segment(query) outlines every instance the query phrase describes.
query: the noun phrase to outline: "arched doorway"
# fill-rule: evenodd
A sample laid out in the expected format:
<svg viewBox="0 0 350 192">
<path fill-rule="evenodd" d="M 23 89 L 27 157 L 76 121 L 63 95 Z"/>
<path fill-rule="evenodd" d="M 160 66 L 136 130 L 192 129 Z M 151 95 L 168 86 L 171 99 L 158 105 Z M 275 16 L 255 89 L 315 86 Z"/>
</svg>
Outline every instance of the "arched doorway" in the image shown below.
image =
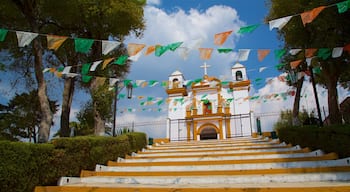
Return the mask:
<svg viewBox="0 0 350 192">
<path fill-rule="evenodd" d="M 202 129 L 200 133 L 200 140 L 216 139 L 217 139 L 217 133 L 215 128 L 211 127 L 206 127 Z"/>
</svg>

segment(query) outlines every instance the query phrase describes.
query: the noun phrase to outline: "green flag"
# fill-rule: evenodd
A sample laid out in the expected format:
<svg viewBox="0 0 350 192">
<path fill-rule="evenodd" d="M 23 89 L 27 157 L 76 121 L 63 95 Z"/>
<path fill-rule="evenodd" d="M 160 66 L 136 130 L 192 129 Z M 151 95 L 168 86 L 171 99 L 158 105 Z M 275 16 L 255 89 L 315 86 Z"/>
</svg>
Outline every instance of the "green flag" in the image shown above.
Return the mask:
<svg viewBox="0 0 350 192">
<path fill-rule="evenodd" d="M 164 101 L 164 99 L 160 100 L 157 102 L 157 104 L 158 106 L 162 104 Z"/>
<path fill-rule="evenodd" d="M 277 49 L 279 50 L 274 50 L 275 57 L 276 59 L 280 59 L 286 52 L 286 50 L 284 49 Z"/>
<path fill-rule="evenodd" d="M 320 48 L 317 53 L 317 56 L 323 59 L 324 60 L 328 59 L 331 55 L 332 53 L 331 48 Z"/>
<path fill-rule="evenodd" d="M 89 83 L 92 78 L 92 76 L 84 75 L 82 75 L 82 82 L 87 83 Z"/>
<path fill-rule="evenodd" d="M 113 64 L 122 65 L 124 65 L 127 60 L 128 60 L 128 56 L 126 55 L 120 55 L 122 56 L 118 57 L 118 59 L 113 62 Z"/>
<path fill-rule="evenodd" d="M 147 101 L 151 101 L 155 98 L 152 97 L 147 97 Z"/>
<path fill-rule="evenodd" d="M 219 53 L 228 53 L 233 51 L 233 49 L 227 48 L 220 48 L 222 49 L 217 49 Z"/>
<path fill-rule="evenodd" d="M 0 29 L 0 40 L 1 42 L 5 40 L 8 30 L 4 29 Z"/>
<path fill-rule="evenodd" d="M 144 106 L 145 105 L 145 101 L 143 101 L 139 103 L 141 104 L 139 105 Z"/>
<path fill-rule="evenodd" d="M 75 43 L 75 51 L 78 52 L 83 53 L 87 53 L 90 49 L 91 48 L 93 43 L 94 43 L 94 40 L 92 39 L 76 38 L 74 39 Z"/>
<path fill-rule="evenodd" d="M 250 33 L 254 31 L 257 27 L 259 27 L 260 24 L 255 24 L 257 25 L 252 25 L 244 27 L 241 27 L 237 33 L 242 34 L 246 33 Z"/>
<path fill-rule="evenodd" d="M 92 63 L 87 63 L 82 65 L 81 74 L 86 75 L 88 74 L 91 64 Z"/>
<path fill-rule="evenodd" d="M 62 66 L 58 68 L 57 69 L 58 72 L 62 72 L 63 71 L 65 67 Z"/>
<path fill-rule="evenodd" d="M 167 48 L 171 50 L 171 51 L 175 51 L 178 47 L 180 47 L 183 42 L 178 42 L 174 43 L 167 45 Z"/>
<path fill-rule="evenodd" d="M 124 94 L 118 94 L 118 99 L 124 99 L 126 95 Z"/>
<path fill-rule="evenodd" d="M 163 46 L 157 45 L 155 51 L 155 56 L 159 57 L 163 54 L 169 49 L 168 46 Z"/>
<path fill-rule="evenodd" d="M 122 82 L 124 82 L 124 86 L 127 87 L 129 84 L 130 83 L 133 81 L 129 79 L 126 79 Z"/>
<path fill-rule="evenodd" d="M 321 72 L 321 68 L 320 67 L 317 67 L 313 68 L 313 73 L 318 74 L 322 73 Z"/>
<path fill-rule="evenodd" d="M 190 86 L 193 82 L 193 80 L 191 80 L 187 82 L 186 85 L 186 86 Z"/>
<path fill-rule="evenodd" d="M 200 78 L 196 79 L 195 78 L 194 82 L 197 83 L 201 82 L 203 80 Z"/>
<path fill-rule="evenodd" d="M 229 81 L 222 81 L 221 84 L 224 85 L 228 85 L 229 83 Z"/>
<path fill-rule="evenodd" d="M 281 63 L 277 65 L 275 65 L 275 68 L 279 70 L 283 68 L 283 66 L 287 65 L 285 63 Z"/>
<path fill-rule="evenodd" d="M 338 13 L 343 13 L 347 11 L 349 9 L 350 5 L 350 0 L 345 1 L 341 2 L 340 2 L 336 4 L 338 9 Z"/>
</svg>

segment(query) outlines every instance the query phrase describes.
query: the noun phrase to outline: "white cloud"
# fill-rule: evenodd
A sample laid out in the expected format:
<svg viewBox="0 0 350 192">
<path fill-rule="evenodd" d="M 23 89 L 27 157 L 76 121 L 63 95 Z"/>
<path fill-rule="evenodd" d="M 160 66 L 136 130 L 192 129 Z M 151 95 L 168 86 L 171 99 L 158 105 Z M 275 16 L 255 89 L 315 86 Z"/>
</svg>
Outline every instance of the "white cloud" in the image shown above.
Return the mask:
<svg viewBox="0 0 350 192">
<path fill-rule="evenodd" d="M 147 0 L 147 4 L 150 5 L 155 5 L 159 6 L 161 4 L 161 0 Z"/>
</svg>

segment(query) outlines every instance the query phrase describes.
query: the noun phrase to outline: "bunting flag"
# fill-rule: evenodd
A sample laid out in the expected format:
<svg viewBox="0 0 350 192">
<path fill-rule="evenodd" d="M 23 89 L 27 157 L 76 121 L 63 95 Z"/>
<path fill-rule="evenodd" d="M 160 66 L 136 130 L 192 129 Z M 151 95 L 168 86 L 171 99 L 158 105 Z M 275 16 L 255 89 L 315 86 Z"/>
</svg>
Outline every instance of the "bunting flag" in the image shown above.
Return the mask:
<svg viewBox="0 0 350 192">
<path fill-rule="evenodd" d="M 349 9 L 350 5 L 350 0 L 345 1 L 341 2 L 340 2 L 336 4 L 336 5 L 338 9 L 338 13 L 340 13 L 340 14 L 345 12 Z"/>
<path fill-rule="evenodd" d="M 189 42 L 185 42 L 185 43 L 184 47 L 180 47 L 178 50 L 178 53 L 181 58 L 185 60 L 187 59 L 190 52 L 191 51 L 197 49 L 199 49 L 201 46 L 203 42 L 203 39 L 199 38 L 200 39 L 190 40 Z"/>
<path fill-rule="evenodd" d="M 280 30 L 286 25 L 293 16 L 285 16 L 287 17 L 280 18 L 273 20 L 269 21 L 269 27 L 271 31 L 274 28 L 278 28 Z"/>
<path fill-rule="evenodd" d="M 313 58 L 315 57 L 309 57 L 311 58 L 306 58 L 307 67 L 308 66 L 310 66 Z"/>
<path fill-rule="evenodd" d="M 64 67 L 64 68 L 62 72 L 62 74 L 69 74 L 72 67 L 73 66 L 68 66 Z"/>
<path fill-rule="evenodd" d="M 296 55 L 301 51 L 303 50 L 301 49 L 292 49 L 288 52 L 292 55 Z"/>
<path fill-rule="evenodd" d="M 109 54 L 112 51 L 116 48 L 122 43 L 117 41 L 112 41 L 102 40 L 102 54 L 105 55 Z"/>
<path fill-rule="evenodd" d="M 69 38 L 65 36 L 48 35 L 47 36 L 47 45 L 48 49 L 52 49 L 56 51 L 57 51 L 58 48 L 62 46 L 61 45 Z"/>
<path fill-rule="evenodd" d="M 90 70 L 91 63 L 87 63 L 82 65 L 81 74 L 83 75 L 87 75 L 89 72 L 89 68 Z"/>
<path fill-rule="evenodd" d="M 241 27 L 237 33 L 242 34 L 246 33 L 250 33 L 254 31 L 255 29 L 259 27 L 260 24 L 255 24 L 257 25 L 253 25 L 242 27 Z"/>
<path fill-rule="evenodd" d="M 169 81 L 162 81 L 161 85 L 163 88 L 167 88 L 169 85 Z"/>
<path fill-rule="evenodd" d="M 298 72 L 297 75 L 297 79 L 299 80 L 305 76 L 305 72 Z"/>
<path fill-rule="evenodd" d="M 180 57 L 184 60 L 188 60 L 187 59 L 189 55 L 190 50 L 191 51 L 189 48 L 185 47 L 181 47 L 178 49 L 178 53 Z"/>
<path fill-rule="evenodd" d="M 258 60 L 261 62 L 270 52 L 270 50 L 268 49 L 263 49 L 265 50 L 259 49 L 258 52 Z"/>
<path fill-rule="evenodd" d="M 321 6 L 316 8 L 315 8 L 311 10 L 300 14 L 302 21 L 304 25 L 304 27 L 307 23 L 311 23 L 319 14 L 320 13 L 327 7 L 325 6 Z"/>
<path fill-rule="evenodd" d="M 102 60 L 98 61 L 93 62 L 92 67 L 91 65 L 90 71 L 95 71 L 98 66 L 99 65 L 104 61 Z"/>
<path fill-rule="evenodd" d="M 265 70 L 266 69 L 268 68 L 266 67 L 260 67 L 259 70 L 259 72 L 261 72 Z"/>
<path fill-rule="evenodd" d="M 284 49 L 278 49 L 274 51 L 275 57 L 277 59 L 281 59 L 281 58 L 286 52 L 286 50 Z"/>
<path fill-rule="evenodd" d="M 207 60 L 211 58 L 211 56 L 213 49 L 211 48 L 199 48 L 200 56 L 201 59 L 203 60 Z"/>
<path fill-rule="evenodd" d="M 92 46 L 94 42 L 94 40 L 92 39 L 79 38 L 76 38 L 74 39 L 75 43 L 75 51 L 78 52 L 83 53 L 87 53 L 90 49 Z"/>
<path fill-rule="evenodd" d="M 318 65 L 318 67 L 314 67 L 313 70 L 312 70 L 314 74 L 320 74 L 321 73 L 321 69 Z"/>
<path fill-rule="evenodd" d="M 312 48 L 308 49 L 306 49 L 305 52 L 305 56 L 306 58 L 310 58 L 314 56 L 317 50 L 318 49 Z"/>
<path fill-rule="evenodd" d="M 102 66 L 103 71 L 111 61 L 115 59 L 114 56 L 113 58 L 109 58 L 104 60 Z"/>
<path fill-rule="evenodd" d="M 0 42 L 3 42 L 5 39 L 8 32 L 8 30 L 6 29 L 0 29 Z"/>
<path fill-rule="evenodd" d="M 159 82 L 155 80 L 150 80 L 149 82 L 149 86 L 152 87 L 158 84 Z"/>
<path fill-rule="evenodd" d="M 291 69 L 295 69 L 300 65 L 303 60 L 295 60 L 297 61 L 290 62 Z"/>
<path fill-rule="evenodd" d="M 133 56 L 140 52 L 146 45 L 145 44 L 141 44 L 129 43 L 127 47 L 128 54 L 129 56 Z"/>
<path fill-rule="evenodd" d="M 165 53 L 168 49 L 168 48 L 169 47 L 165 46 L 156 45 L 155 52 L 155 56 L 159 57 Z"/>
<path fill-rule="evenodd" d="M 279 70 L 280 70 L 287 64 L 283 63 L 281 63 L 276 65 L 275 64 L 275 68 Z"/>
<path fill-rule="evenodd" d="M 233 49 L 227 48 L 219 48 L 221 49 L 217 49 L 219 53 L 228 53 L 233 51 Z"/>
<path fill-rule="evenodd" d="M 337 48 L 333 48 L 332 53 L 332 57 L 335 58 L 340 57 L 342 55 L 343 51 L 343 47 L 335 47 Z"/>
<path fill-rule="evenodd" d="M 177 42 L 167 45 L 167 48 L 172 51 L 174 51 L 178 48 L 180 47 L 183 42 Z"/>
<path fill-rule="evenodd" d="M 32 42 L 32 40 L 38 36 L 38 33 L 25 32 L 21 31 L 16 31 L 16 34 L 18 42 L 18 46 L 20 47 L 24 47 L 28 45 Z"/>
<path fill-rule="evenodd" d="M 321 58 L 321 59 L 325 60 L 329 58 L 331 56 L 332 52 L 330 48 L 320 48 L 317 53 L 317 57 Z"/>
<path fill-rule="evenodd" d="M 141 56 L 143 53 L 142 49 L 140 52 L 133 56 L 128 57 L 128 59 L 134 62 L 138 61 Z"/>
<path fill-rule="evenodd" d="M 144 80 L 136 80 L 135 82 L 137 87 L 139 87 L 146 81 Z"/>
<path fill-rule="evenodd" d="M 119 80 L 120 79 L 114 78 L 110 78 L 109 81 L 109 85 L 110 87 L 114 87 Z"/>
<path fill-rule="evenodd" d="M 128 60 L 128 56 L 126 55 L 120 55 L 122 56 L 118 57 L 118 59 L 113 62 L 113 64 L 122 65 L 124 65 L 127 60 Z"/>
<path fill-rule="evenodd" d="M 91 76 L 86 75 L 82 75 L 82 82 L 87 83 L 89 83 L 93 77 Z"/>
<path fill-rule="evenodd" d="M 154 52 L 156 48 L 156 45 L 151 45 L 153 46 L 149 46 L 146 51 L 145 54 L 146 56 Z"/>
<path fill-rule="evenodd" d="M 214 43 L 215 45 L 219 45 L 220 46 L 224 44 L 228 37 L 233 31 L 231 30 L 232 31 L 228 31 L 220 33 L 214 35 Z"/>
<path fill-rule="evenodd" d="M 238 59 L 236 60 L 240 61 L 244 61 L 248 60 L 249 55 L 250 51 L 250 49 L 239 49 L 238 55 Z"/>
</svg>

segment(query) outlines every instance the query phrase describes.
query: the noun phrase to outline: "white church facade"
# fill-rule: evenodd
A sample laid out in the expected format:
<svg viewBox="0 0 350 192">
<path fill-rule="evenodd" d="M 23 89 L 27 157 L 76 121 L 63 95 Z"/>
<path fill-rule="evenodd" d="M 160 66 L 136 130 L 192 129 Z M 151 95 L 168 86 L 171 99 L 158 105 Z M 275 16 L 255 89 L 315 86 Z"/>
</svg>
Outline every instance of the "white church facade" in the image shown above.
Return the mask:
<svg viewBox="0 0 350 192">
<path fill-rule="evenodd" d="M 169 86 L 166 91 L 168 95 L 169 104 L 168 108 L 167 137 L 168 141 L 215 139 L 225 139 L 233 137 L 246 136 L 253 136 L 257 133 L 253 114 L 250 108 L 250 103 L 249 99 L 242 99 L 249 97 L 250 81 L 247 77 L 246 69 L 242 64 L 236 63 L 231 69 L 232 78 L 228 81 L 223 82 L 217 78 L 208 76 L 207 71 L 208 65 L 204 64 L 204 75 L 202 79 L 189 82 L 185 80 L 184 75 L 179 71 L 173 72 L 169 77 Z"/>
</svg>

